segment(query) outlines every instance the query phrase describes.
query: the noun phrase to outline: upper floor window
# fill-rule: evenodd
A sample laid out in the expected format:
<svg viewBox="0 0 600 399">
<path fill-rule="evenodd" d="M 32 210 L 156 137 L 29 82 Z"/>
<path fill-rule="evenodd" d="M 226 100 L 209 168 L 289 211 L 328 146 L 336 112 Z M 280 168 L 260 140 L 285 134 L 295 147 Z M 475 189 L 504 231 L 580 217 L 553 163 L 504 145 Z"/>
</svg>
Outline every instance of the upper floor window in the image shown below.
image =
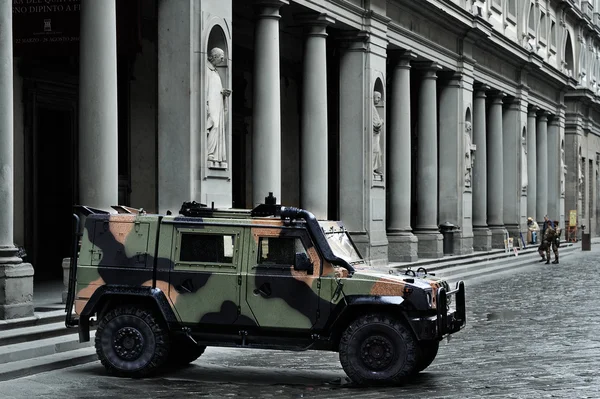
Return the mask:
<svg viewBox="0 0 600 399">
<path fill-rule="evenodd" d="M 535 7 L 533 3 L 532 3 L 530 7 L 529 14 L 528 29 L 533 32 L 535 32 Z"/>
<path fill-rule="evenodd" d="M 516 16 L 516 0 L 508 0 L 507 9 L 509 15 Z"/>
<path fill-rule="evenodd" d="M 556 47 L 556 22 L 554 21 L 551 22 L 550 37 L 550 43 L 551 47 Z"/>
<path fill-rule="evenodd" d="M 235 244 L 235 237 L 232 235 L 208 234 L 201 234 L 185 233 L 181 235 L 181 244 L 179 260 L 182 262 L 201 263 L 233 263 L 234 250 Z"/>
<path fill-rule="evenodd" d="M 547 25 L 545 12 L 544 14 L 542 11 L 540 19 L 539 34 L 541 39 L 546 39 L 547 33 Z"/>
</svg>

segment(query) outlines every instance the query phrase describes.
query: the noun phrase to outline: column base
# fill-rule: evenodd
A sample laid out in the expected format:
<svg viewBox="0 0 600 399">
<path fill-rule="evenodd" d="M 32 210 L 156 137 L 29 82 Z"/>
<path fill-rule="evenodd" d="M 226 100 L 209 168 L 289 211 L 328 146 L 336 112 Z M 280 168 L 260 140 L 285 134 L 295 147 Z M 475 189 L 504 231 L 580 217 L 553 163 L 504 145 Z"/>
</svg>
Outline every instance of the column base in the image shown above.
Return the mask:
<svg viewBox="0 0 600 399">
<path fill-rule="evenodd" d="M 415 262 L 418 258 L 418 238 L 413 234 L 409 232 L 405 232 L 403 233 L 391 233 L 387 235 L 388 241 L 388 254 L 390 262 Z"/>
<path fill-rule="evenodd" d="M 416 232 L 414 233 L 418 240 L 418 258 L 429 258 L 438 259 L 443 257 L 443 236 L 435 231 L 425 231 L 423 232 Z"/>
<path fill-rule="evenodd" d="M 490 251 L 492 248 L 492 234 L 490 230 L 486 227 L 473 227 L 473 247 L 474 251 Z"/>
<path fill-rule="evenodd" d="M 503 226 L 496 226 L 492 227 L 490 226 L 489 228 L 491 232 L 492 236 L 492 248 L 495 249 L 504 249 L 505 247 L 504 241 L 506 238 L 507 229 Z"/>
<path fill-rule="evenodd" d="M 21 259 L 17 257 L 5 257 L 0 259 L 0 319 L 4 320 L 34 316 L 33 293 L 33 280 L 34 270 L 31 264 L 27 263 L 22 263 Z"/>
<path fill-rule="evenodd" d="M 473 253 L 474 250 L 473 245 L 473 236 L 463 236 L 463 231 L 455 231 L 453 239 L 453 255 L 464 255 Z"/>
</svg>

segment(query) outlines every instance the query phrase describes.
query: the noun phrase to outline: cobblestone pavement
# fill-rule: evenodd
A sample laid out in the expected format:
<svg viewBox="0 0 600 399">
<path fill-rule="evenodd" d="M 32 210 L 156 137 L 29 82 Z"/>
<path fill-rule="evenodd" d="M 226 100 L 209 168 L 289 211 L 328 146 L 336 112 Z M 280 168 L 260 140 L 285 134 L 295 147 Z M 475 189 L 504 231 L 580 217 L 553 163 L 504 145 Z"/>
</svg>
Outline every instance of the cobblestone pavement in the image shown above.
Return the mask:
<svg viewBox="0 0 600 399">
<path fill-rule="evenodd" d="M 232 398 L 397 398 L 600 398 L 600 300 L 595 284 L 600 273 L 600 245 L 596 245 L 591 252 L 578 252 L 567 257 L 558 265 L 536 264 L 514 275 L 506 274 L 491 280 L 467 284 L 468 326 L 447 342 L 443 340 L 438 357 L 428 369 L 406 386 L 390 388 L 360 388 L 347 383 L 336 353 L 318 352 L 288 352 L 211 348 L 190 367 L 162 375 L 153 379 L 132 380 L 107 377 L 99 362 L 0 383 L 0 398 L 101 398 L 168 398 L 185 397 Z"/>
</svg>

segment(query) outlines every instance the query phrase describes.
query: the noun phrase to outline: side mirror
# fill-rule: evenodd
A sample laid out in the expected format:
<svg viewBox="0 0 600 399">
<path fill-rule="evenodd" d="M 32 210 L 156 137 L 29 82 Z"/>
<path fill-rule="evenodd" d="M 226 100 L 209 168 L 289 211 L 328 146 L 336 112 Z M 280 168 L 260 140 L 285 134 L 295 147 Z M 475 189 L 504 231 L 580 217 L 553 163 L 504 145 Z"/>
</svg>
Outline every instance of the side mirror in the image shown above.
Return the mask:
<svg viewBox="0 0 600 399">
<path fill-rule="evenodd" d="M 299 271 L 306 271 L 308 275 L 309 274 L 312 274 L 313 270 L 313 266 L 311 262 L 306 253 L 296 253 L 295 258 L 294 270 Z"/>
</svg>

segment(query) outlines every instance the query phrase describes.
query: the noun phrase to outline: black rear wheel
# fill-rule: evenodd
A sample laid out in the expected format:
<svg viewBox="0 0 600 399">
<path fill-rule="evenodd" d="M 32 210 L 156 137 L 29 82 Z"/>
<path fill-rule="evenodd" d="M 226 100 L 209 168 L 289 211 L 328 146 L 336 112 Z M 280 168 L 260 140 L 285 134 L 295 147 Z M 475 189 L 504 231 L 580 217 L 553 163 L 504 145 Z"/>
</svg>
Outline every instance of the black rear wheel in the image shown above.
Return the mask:
<svg viewBox="0 0 600 399">
<path fill-rule="evenodd" d="M 397 384 L 401 382 L 415 370 L 417 358 L 417 343 L 411 331 L 397 319 L 381 314 L 361 316 L 350 324 L 341 337 L 339 348 L 340 361 L 345 372 L 355 383 L 364 385 Z"/>
<path fill-rule="evenodd" d="M 110 310 L 101 320 L 97 328 L 95 338 L 95 346 L 98 357 L 108 372 L 114 375 L 126 377 L 144 377 L 156 371 L 166 360 L 169 354 L 170 344 L 168 331 L 161 321 L 149 310 L 132 306 L 124 306 Z"/>
</svg>

